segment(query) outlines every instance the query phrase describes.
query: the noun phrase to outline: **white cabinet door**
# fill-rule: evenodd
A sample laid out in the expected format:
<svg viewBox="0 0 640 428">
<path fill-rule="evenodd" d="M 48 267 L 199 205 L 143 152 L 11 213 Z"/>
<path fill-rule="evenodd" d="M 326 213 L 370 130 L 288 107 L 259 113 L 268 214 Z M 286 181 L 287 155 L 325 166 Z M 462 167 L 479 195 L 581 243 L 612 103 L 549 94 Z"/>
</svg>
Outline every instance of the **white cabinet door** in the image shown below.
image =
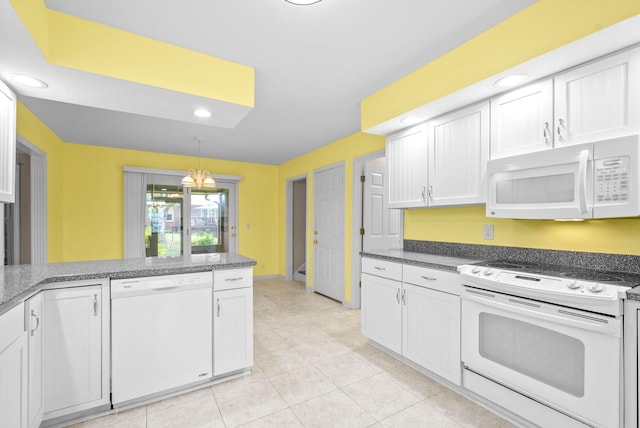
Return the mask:
<svg viewBox="0 0 640 428">
<path fill-rule="evenodd" d="M 553 148 L 553 83 L 551 79 L 521 88 L 497 97 L 490 101 L 491 119 L 490 159 L 494 159 L 549 149 Z"/>
<path fill-rule="evenodd" d="M 4 427 L 27 428 L 27 340 L 24 334 L 17 339 L 7 348 L 0 352 L 0 426 Z"/>
<path fill-rule="evenodd" d="M 423 207 L 427 205 L 427 187 L 428 183 L 427 164 L 428 149 L 427 136 L 422 127 L 417 127 L 391 138 L 387 142 L 386 148 L 387 170 L 387 183 L 389 198 L 389 208 Z"/>
<path fill-rule="evenodd" d="M 109 403 L 109 311 L 108 288 L 104 283 L 99 285 L 90 285 L 44 291 L 44 403 L 45 419 L 57 417 Z"/>
<path fill-rule="evenodd" d="M 38 293 L 32 297 L 26 302 L 25 309 L 25 326 L 27 326 L 28 340 L 28 413 L 29 427 L 39 427 L 43 417 L 44 394 L 43 385 L 43 300 L 42 293 Z"/>
<path fill-rule="evenodd" d="M 636 133 L 640 130 L 640 49 L 632 49 L 571 70 L 555 77 L 554 81 L 555 137 L 555 146 L 559 147 Z"/>
<path fill-rule="evenodd" d="M 0 427 L 15 428 L 26 428 L 28 423 L 27 404 L 28 385 L 27 370 L 27 337 L 24 331 L 24 306 L 20 304 L 0 317 Z"/>
<path fill-rule="evenodd" d="M 402 282 L 397 281 L 362 273 L 361 278 L 362 287 L 361 320 L 362 335 L 399 354 L 402 350 L 402 315 L 400 302 Z"/>
<path fill-rule="evenodd" d="M 485 102 L 446 115 L 429 122 L 428 202 L 430 206 L 462 205 L 467 204 L 480 204 L 485 203 L 486 187 L 486 163 L 488 158 L 489 140 L 489 103 Z"/>
<path fill-rule="evenodd" d="M 13 203 L 15 200 L 15 166 L 16 144 L 16 95 L 0 80 L 0 202 Z"/>
<path fill-rule="evenodd" d="M 253 366 L 253 288 L 241 288 L 222 291 L 213 292 L 214 303 L 213 334 L 213 359 L 214 375 L 216 376 L 247 368 Z"/>
<path fill-rule="evenodd" d="M 461 385 L 460 346 L 460 297 L 458 296 L 410 284 L 405 283 L 402 297 L 403 307 L 403 313 L 402 322 L 403 326 L 402 355 L 425 368 L 457 385 Z"/>
</svg>

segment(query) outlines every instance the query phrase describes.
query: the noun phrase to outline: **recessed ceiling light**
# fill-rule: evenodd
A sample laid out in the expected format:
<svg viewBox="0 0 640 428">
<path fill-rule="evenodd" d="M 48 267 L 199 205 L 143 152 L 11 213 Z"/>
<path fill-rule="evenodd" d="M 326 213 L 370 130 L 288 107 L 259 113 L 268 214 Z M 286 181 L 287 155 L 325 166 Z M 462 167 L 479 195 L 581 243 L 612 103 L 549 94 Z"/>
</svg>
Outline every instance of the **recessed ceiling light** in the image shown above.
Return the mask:
<svg viewBox="0 0 640 428">
<path fill-rule="evenodd" d="M 524 74 L 516 74 L 514 75 L 507 76 L 496 81 L 494 85 L 501 88 L 508 88 L 513 87 L 522 83 L 528 80 L 528 75 Z"/>
<path fill-rule="evenodd" d="M 321 1 L 322 0 L 285 0 L 286 2 L 297 5 L 309 5 L 317 3 Z"/>
<path fill-rule="evenodd" d="M 11 74 L 7 76 L 12 80 L 12 81 L 21 85 L 26 86 L 33 88 L 46 88 L 49 86 L 44 81 L 31 77 L 25 75 L 17 74 Z"/>
<path fill-rule="evenodd" d="M 210 118 L 212 115 L 213 114 L 209 111 L 205 109 L 197 109 L 194 111 L 194 115 L 200 118 Z"/>
<path fill-rule="evenodd" d="M 412 124 L 416 124 L 421 122 L 424 121 L 424 118 L 420 116 L 408 116 L 400 120 L 402 123 L 411 125 Z"/>
</svg>

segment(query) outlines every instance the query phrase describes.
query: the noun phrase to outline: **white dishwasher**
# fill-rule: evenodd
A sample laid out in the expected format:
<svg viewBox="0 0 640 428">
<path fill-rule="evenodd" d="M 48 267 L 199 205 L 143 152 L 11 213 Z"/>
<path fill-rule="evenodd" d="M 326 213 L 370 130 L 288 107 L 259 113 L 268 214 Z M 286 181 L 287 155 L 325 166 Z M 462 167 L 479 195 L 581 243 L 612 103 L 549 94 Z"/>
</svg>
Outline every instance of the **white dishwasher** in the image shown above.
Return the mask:
<svg viewBox="0 0 640 428">
<path fill-rule="evenodd" d="M 212 376 L 212 290 L 213 272 L 194 273 L 115 280 L 111 280 L 112 388 L 112 402 L 114 407 L 186 386 L 208 381 Z"/>
</svg>

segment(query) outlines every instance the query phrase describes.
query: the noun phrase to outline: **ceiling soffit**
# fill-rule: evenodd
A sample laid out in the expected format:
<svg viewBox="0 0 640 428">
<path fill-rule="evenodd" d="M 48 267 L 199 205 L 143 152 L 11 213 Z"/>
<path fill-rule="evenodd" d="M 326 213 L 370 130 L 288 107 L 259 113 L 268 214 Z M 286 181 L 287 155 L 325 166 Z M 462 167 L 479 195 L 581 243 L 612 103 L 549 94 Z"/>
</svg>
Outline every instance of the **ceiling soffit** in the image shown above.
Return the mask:
<svg viewBox="0 0 640 428">
<path fill-rule="evenodd" d="M 210 122 L 210 125 L 233 129 L 254 107 L 255 71 L 250 67 L 156 40 L 56 11 L 48 9 L 43 0 L 10 0 L 15 10 L 46 60 L 50 64 L 159 89 L 197 97 L 196 105 L 208 106 L 206 100 L 212 100 L 209 104 L 219 118 Z M 161 117 L 168 119 L 192 122 L 202 124 L 197 118 L 182 114 L 176 115 L 164 111 Z M 158 112 L 147 111 L 141 106 L 136 110 L 126 109 L 131 113 L 158 117 Z M 233 114 L 225 114 L 225 109 L 232 110 Z"/>
</svg>

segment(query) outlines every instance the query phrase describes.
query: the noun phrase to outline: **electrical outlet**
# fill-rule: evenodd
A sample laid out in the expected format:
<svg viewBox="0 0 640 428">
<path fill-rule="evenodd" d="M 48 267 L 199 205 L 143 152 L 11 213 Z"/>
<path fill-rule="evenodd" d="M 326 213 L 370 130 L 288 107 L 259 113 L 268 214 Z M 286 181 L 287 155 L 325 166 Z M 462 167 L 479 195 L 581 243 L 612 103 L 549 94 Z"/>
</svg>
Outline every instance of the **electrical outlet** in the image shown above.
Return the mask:
<svg viewBox="0 0 640 428">
<path fill-rule="evenodd" d="M 494 238 L 494 226 L 491 224 L 487 225 L 484 225 L 483 234 L 485 240 L 493 240 Z"/>
</svg>

